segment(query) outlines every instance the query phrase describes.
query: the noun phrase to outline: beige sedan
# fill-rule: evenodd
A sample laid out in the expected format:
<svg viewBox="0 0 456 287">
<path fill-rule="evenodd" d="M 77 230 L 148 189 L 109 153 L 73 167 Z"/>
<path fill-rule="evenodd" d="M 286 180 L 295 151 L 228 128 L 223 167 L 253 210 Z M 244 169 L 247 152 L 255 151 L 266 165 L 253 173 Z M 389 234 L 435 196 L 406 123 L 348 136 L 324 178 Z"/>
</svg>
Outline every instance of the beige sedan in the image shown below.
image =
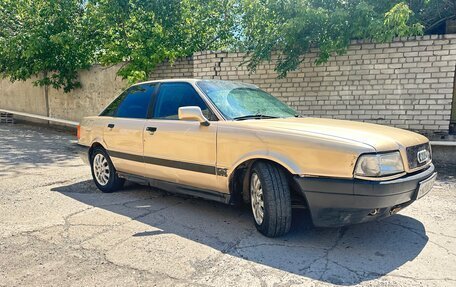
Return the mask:
<svg viewBox="0 0 456 287">
<path fill-rule="evenodd" d="M 271 95 L 250 84 L 213 80 L 182 79 L 145 82 L 132 86 L 115 99 L 100 115 L 83 118 L 78 131 L 79 144 L 84 148 L 83 158 L 90 163 L 94 180 L 98 188 L 104 192 L 112 192 L 122 187 L 125 179 L 171 191 L 228 203 L 250 202 L 256 228 L 267 237 L 281 236 L 289 231 L 292 218 L 292 208 L 308 208 L 314 226 L 339 226 L 364 222 L 389 216 L 423 196 L 431 189 L 436 176 L 431 160 L 431 149 L 427 138 L 416 133 L 395 128 L 359 122 L 314 118 L 302 118 L 292 109 Z"/>
</svg>

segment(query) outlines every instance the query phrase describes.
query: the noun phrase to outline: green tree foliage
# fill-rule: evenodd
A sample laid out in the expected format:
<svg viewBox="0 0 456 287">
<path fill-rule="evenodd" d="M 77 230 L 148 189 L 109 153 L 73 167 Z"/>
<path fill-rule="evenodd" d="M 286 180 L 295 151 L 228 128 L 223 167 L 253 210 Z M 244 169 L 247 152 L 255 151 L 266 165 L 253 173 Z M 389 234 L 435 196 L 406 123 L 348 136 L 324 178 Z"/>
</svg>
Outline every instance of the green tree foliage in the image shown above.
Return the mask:
<svg viewBox="0 0 456 287">
<path fill-rule="evenodd" d="M 87 17 L 83 0 L 61 0 L 57 1 L 37 0 L 2 0 L 0 7 L 0 52 L 0 73 L 5 77 L 9 77 L 12 81 L 29 79 L 33 76 L 39 76 L 35 84 L 45 86 L 51 86 L 55 88 L 63 88 L 66 92 L 81 85 L 77 80 L 77 70 L 90 67 L 93 60 L 94 51 L 97 45 L 96 37 L 91 29 L 90 19 Z"/>
<path fill-rule="evenodd" d="M 270 60 L 273 54 L 277 53 L 279 58 L 277 64 L 276 69 L 280 76 L 285 76 L 288 72 L 297 68 L 304 58 L 302 57 L 312 48 L 316 48 L 318 55 L 316 62 L 321 63 L 326 62 L 331 55 L 344 53 L 352 39 L 370 39 L 381 42 L 388 41 L 397 36 L 404 36 L 420 34 L 423 32 L 423 26 L 415 21 L 411 21 L 412 11 L 406 3 L 397 1 L 379 0 L 242 0 L 242 9 L 245 13 L 242 23 L 242 29 L 245 34 L 245 48 L 249 54 L 248 67 L 253 70 L 264 60 Z"/>
<path fill-rule="evenodd" d="M 372 39 L 379 42 L 388 41 L 394 37 L 420 34 L 424 31 L 432 31 L 433 27 L 447 19 L 456 18 L 456 0 L 157 0 L 151 1 L 137 0 L 0 0 L 0 74 L 13 80 L 25 80 L 35 76 L 40 76 L 35 84 L 62 88 L 66 91 L 79 87 L 77 71 L 86 68 L 95 63 L 110 65 L 122 64 L 118 74 L 131 83 L 146 79 L 157 65 L 165 60 L 172 62 L 180 57 L 189 56 L 198 51 L 209 50 L 246 50 L 250 56 L 247 60 L 248 66 L 253 71 L 261 62 L 269 60 L 275 52 L 280 56 L 276 69 L 280 77 L 297 68 L 309 50 L 314 47 L 318 54 L 317 63 L 324 63 L 331 55 L 344 53 L 352 39 Z"/>
<path fill-rule="evenodd" d="M 183 0 L 179 1 L 167 0 L 146 1 L 142 0 L 99 0 L 92 6 L 91 17 L 97 20 L 98 30 L 103 31 L 99 60 L 106 65 L 124 63 L 118 74 L 130 82 L 147 79 L 147 77 L 156 65 L 166 60 L 173 62 L 177 58 L 191 55 L 195 52 L 210 49 L 220 49 L 226 47 L 232 38 L 232 30 L 234 26 L 233 0 Z"/>
</svg>

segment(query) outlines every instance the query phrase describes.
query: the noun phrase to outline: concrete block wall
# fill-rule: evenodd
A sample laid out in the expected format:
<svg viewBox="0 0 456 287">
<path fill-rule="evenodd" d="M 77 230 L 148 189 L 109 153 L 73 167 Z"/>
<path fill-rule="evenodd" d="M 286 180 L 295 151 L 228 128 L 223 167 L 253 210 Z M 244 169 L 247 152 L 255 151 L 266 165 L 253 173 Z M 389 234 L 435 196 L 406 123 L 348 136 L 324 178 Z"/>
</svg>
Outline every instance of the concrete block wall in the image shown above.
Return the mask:
<svg viewBox="0 0 456 287">
<path fill-rule="evenodd" d="M 46 111 L 44 91 L 41 87 L 34 86 L 33 81 L 37 78 L 33 78 L 24 82 L 16 82 L 12 83 L 7 79 L 0 79 L 0 108 L 14 110 L 19 112 L 23 112 L 34 113 L 41 115 L 45 115 Z"/>
<path fill-rule="evenodd" d="M 97 115 L 129 85 L 116 74 L 121 65 L 117 65 L 112 67 L 105 67 L 97 65 L 88 70 L 84 70 L 79 73 L 79 79 L 82 84 L 82 88 L 65 93 L 61 90 L 49 89 L 50 113 L 51 117 L 76 121 L 80 121 L 83 117 L 91 115 Z"/>
<path fill-rule="evenodd" d="M 104 67 L 97 65 L 88 70 L 84 70 L 79 73 L 79 79 L 82 84 L 82 88 L 74 90 L 68 93 L 64 93 L 63 90 L 57 90 L 50 88 L 48 93 L 50 117 L 74 121 L 80 121 L 83 117 L 91 115 L 96 115 L 129 85 L 116 75 L 120 65 L 109 67 Z M 33 84 L 33 79 L 22 82 L 18 81 L 13 83 L 6 79 L 0 79 L 0 108 L 16 111 L 46 116 L 46 109 L 45 92 L 44 87 L 38 87 Z"/>
</svg>

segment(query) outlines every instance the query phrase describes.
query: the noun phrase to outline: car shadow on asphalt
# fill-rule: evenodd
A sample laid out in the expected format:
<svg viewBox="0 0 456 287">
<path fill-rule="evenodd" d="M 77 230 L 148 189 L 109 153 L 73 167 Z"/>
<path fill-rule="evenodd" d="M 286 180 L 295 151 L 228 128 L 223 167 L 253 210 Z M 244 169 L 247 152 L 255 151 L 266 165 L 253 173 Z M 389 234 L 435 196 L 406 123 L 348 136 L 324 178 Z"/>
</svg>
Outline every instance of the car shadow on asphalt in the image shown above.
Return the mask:
<svg viewBox="0 0 456 287">
<path fill-rule="evenodd" d="M 146 225 L 151 230 L 141 230 L 125 236 L 155 238 L 169 233 L 213 248 L 231 256 L 320 281 L 345 286 L 354 285 L 381 277 L 397 269 L 415 258 L 423 249 L 428 241 L 425 229 L 422 223 L 410 217 L 398 214 L 378 222 L 373 222 L 341 228 L 312 228 L 306 211 L 298 210 L 293 213 L 293 223 L 290 233 L 280 238 L 267 238 L 256 232 L 249 207 L 236 207 L 203 200 L 178 196 L 146 187 L 130 184 L 122 191 L 110 194 L 104 194 L 98 191 L 92 181 L 85 181 L 65 186 L 56 187 L 52 190 L 88 205 L 131 218 Z"/>
</svg>

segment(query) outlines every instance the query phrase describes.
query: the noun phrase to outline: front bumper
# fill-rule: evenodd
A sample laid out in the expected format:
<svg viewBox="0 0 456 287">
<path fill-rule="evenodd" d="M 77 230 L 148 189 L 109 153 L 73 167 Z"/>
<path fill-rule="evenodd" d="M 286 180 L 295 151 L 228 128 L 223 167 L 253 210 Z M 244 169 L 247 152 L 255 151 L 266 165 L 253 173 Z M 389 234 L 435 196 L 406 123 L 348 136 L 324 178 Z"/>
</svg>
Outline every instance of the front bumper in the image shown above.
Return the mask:
<svg viewBox="0 0 456 287">
<path fill-rule="evenodd" d="M 420 182 L 430 178 L 436 173 L 432 163 L 428 168 L 417 173 L 412 174 L 393 180 L 376 182 L 356 179 L 313 178 L 313 177 L 304 178 L 296 176 L 295 180 L 306 199 L 314 225 L 324 227 L 335 227 L 365 222 L 386 217 L 409 205 L 417 199 L 417 195 Z"/>
</svg>

